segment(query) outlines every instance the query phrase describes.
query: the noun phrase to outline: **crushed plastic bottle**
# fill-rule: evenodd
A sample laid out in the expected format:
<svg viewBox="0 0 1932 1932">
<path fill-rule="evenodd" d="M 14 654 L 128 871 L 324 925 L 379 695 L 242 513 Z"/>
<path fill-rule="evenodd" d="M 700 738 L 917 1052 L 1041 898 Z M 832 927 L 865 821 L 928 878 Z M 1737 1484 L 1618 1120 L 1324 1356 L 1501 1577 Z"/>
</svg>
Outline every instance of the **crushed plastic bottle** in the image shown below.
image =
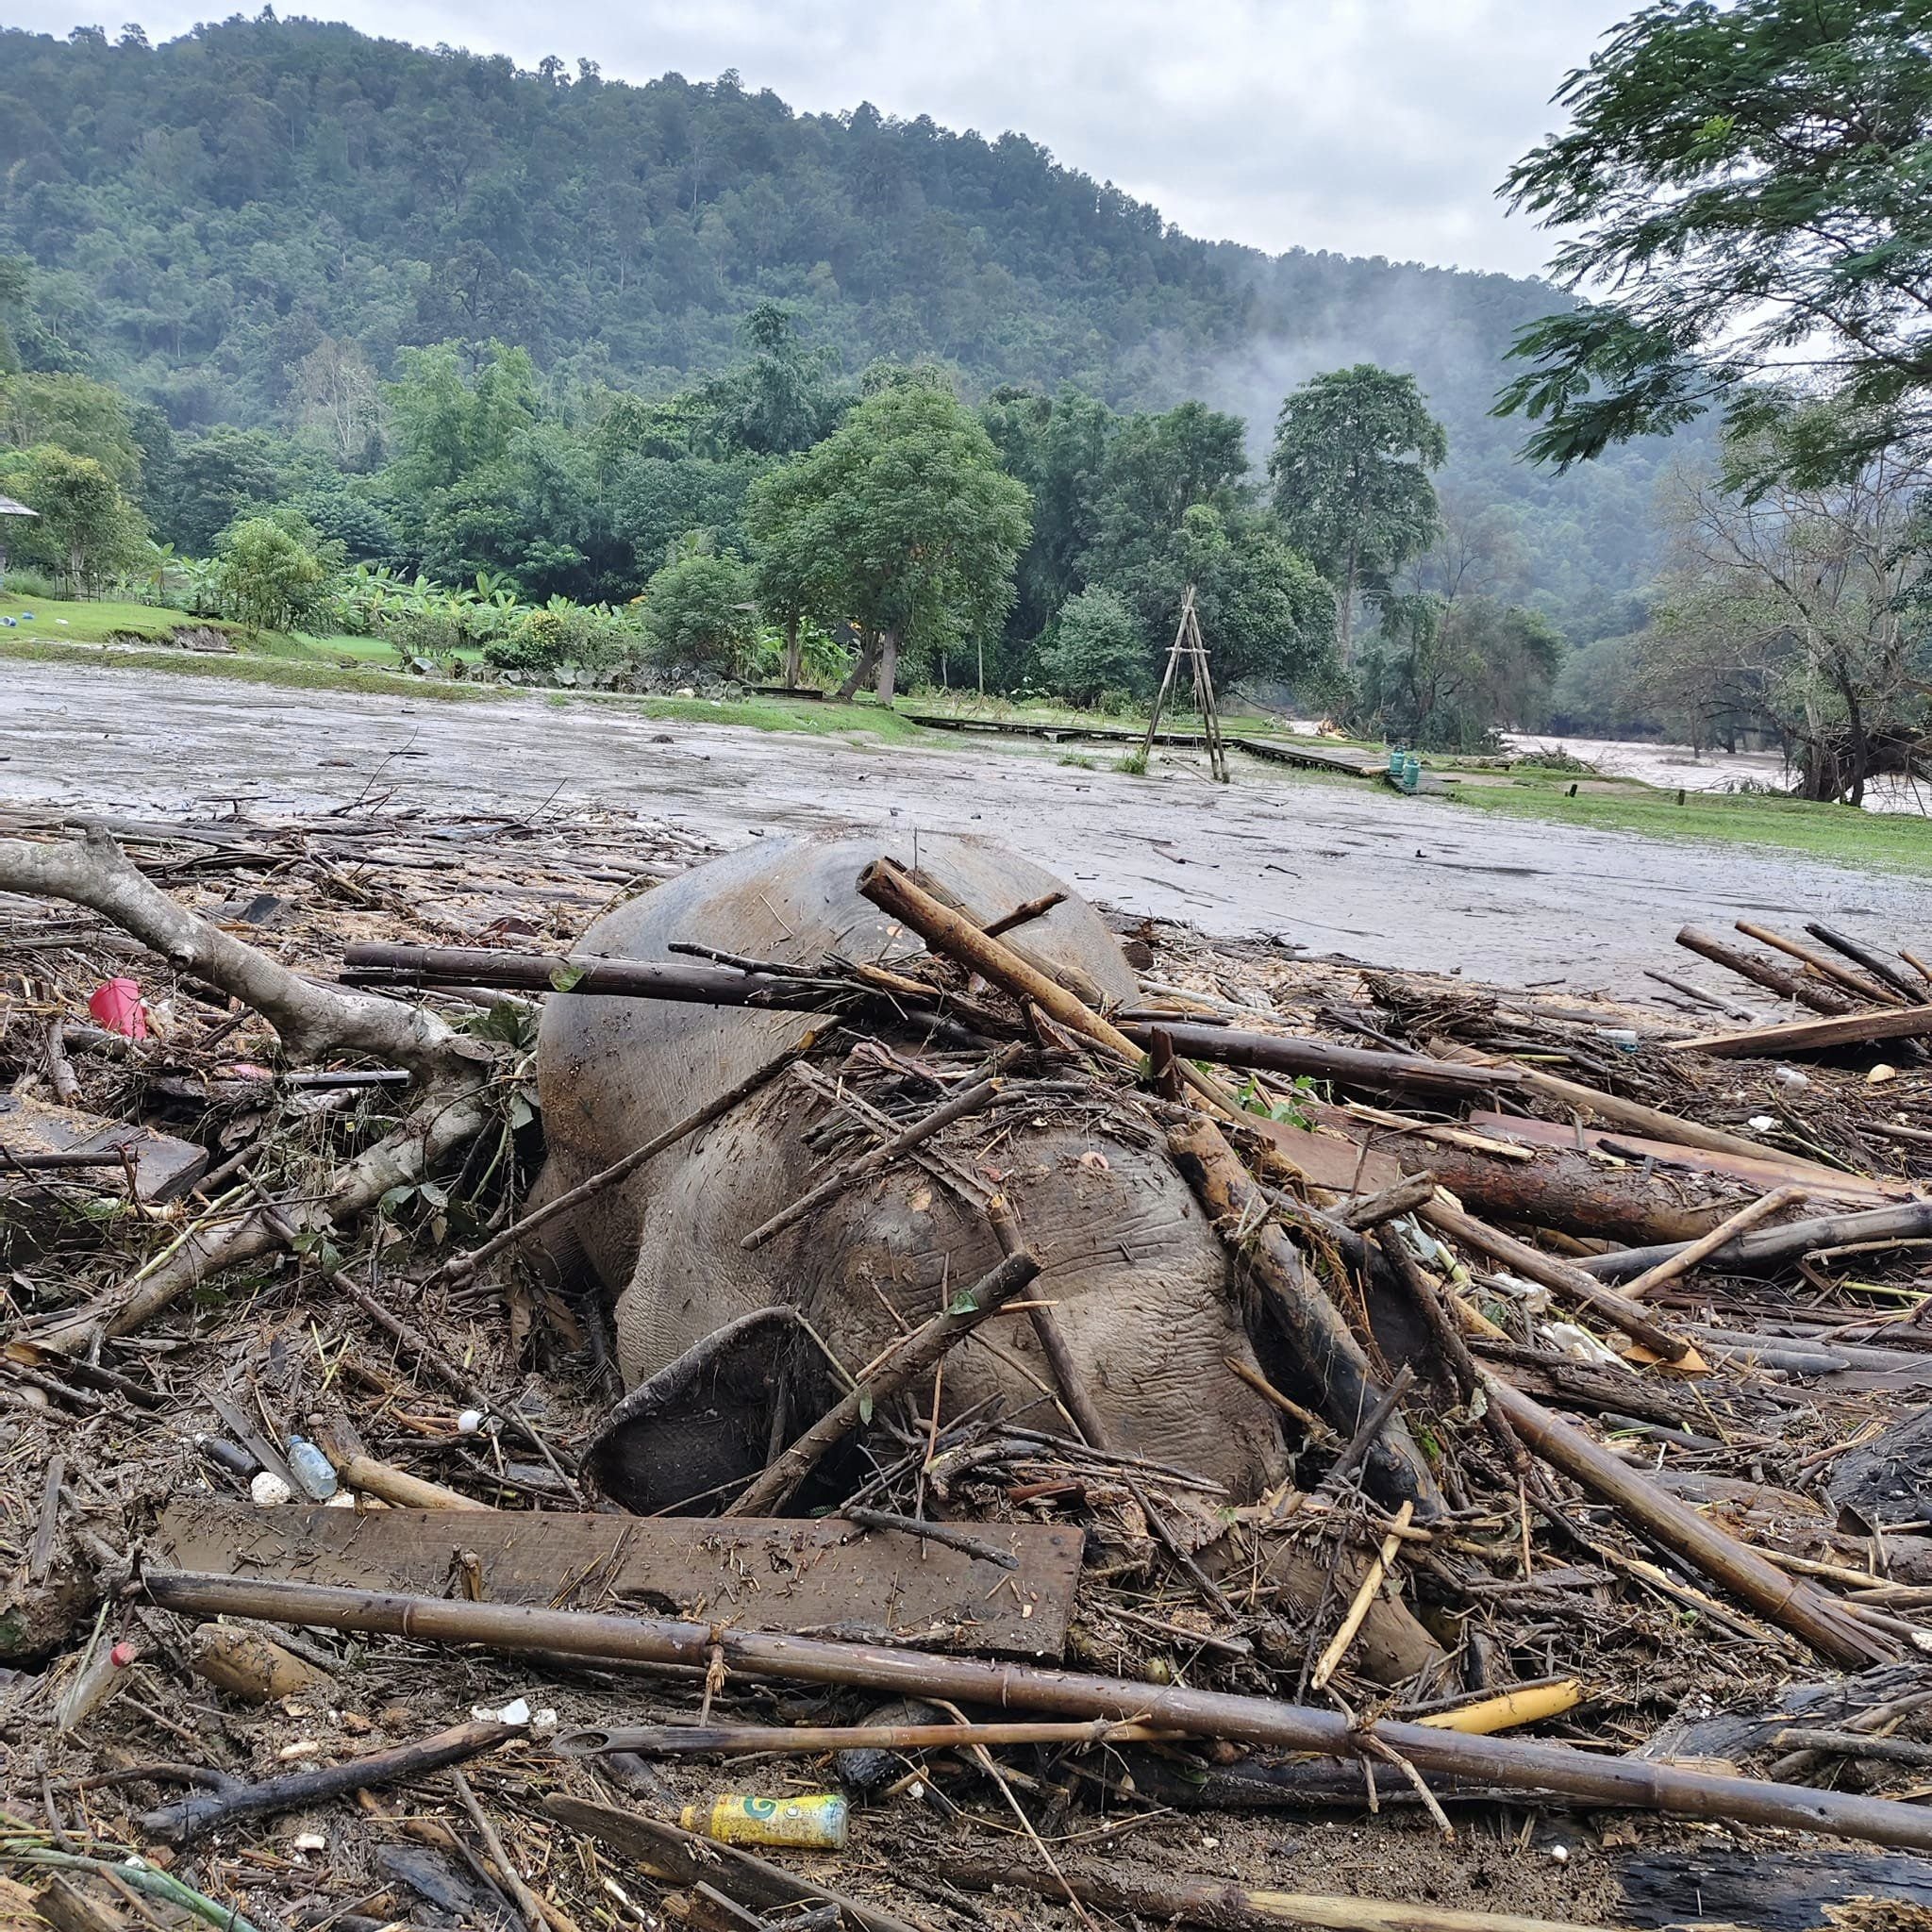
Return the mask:
<svg viewBox="0 0 1932 1932">
<path fill-rule="evenodd" d="M 322 1450 L 301 1435 L 290 1435 L 287 1460 L 302 1490 L 316 1502 L 327 1502 L 337 1492 L 339 1482 L 335 1469 Z"/>
<path fill-rule="evenodd" d="M 821 1793 L 781 1800 L 729 1793 L 708 1805 L 685 1806 L 680 1818 L 684 1828 L 721 1842 L 783 1847 L 839 1850 L 847 1844 L 848 1807 L 843 1796 Z"/>
</svg>

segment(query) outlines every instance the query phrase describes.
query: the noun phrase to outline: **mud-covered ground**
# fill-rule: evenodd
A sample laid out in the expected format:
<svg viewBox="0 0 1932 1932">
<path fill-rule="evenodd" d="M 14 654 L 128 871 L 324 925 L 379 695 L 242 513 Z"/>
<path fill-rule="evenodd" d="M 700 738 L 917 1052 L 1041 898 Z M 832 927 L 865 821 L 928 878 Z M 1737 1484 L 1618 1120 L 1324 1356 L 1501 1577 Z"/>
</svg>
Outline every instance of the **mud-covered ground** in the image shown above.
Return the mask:
<svg viewBox="0 0 1932 1932">
<path fill-rule="evenodd" d="M 326 808 L 368 795 L 459 813 L 608 805 L 655 814 L 728 845 L 758 833 L 838 826 L 874 827 L 908 858 L 920 831 L 982 831 L 1072 876 L 1090 896 L 1125 910 L 1184 921 L 1215 937 L 1274 933 L 1317 951 L 1513 984 L 1550 982 L 1638 994 L 1684 922 L 1724 925 L 1740 917 L 1920 928 L 1932 914 L 1932 882 L 1858 872 L 1776 852 L 1704 846 L 1499 819 L 1427 799 L 1402 799 L 1366 782 L 1306 777 L 1238 758 L 1232 786 L 1216 787 L 1188 759 L 1164 757 L 1145 779 L 1116 774 L 1103 752 L 1088 767 L 1019 747 L 899 747 L 651 720 L 612 703 L 555 705 L 537 699 L 467 704 L 291 691 L 126 670 L 0 664 L 0 802 L 58 804 L 92 813 L 246 803 L 259 812 Z"/>
</svg>

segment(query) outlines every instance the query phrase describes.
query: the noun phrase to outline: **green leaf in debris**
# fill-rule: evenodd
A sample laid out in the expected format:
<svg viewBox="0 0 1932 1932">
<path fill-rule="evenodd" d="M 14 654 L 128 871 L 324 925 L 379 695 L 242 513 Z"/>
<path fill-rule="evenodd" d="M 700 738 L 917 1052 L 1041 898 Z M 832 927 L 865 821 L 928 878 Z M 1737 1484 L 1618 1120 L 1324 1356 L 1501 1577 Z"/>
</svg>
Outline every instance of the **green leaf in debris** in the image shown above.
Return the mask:
<svg viewBox="0 0 1932 1932">
<path fill-rule="evenodd" d="M 415 1192 L 414 1185 L 403 1184 L 391 1188 L 384 1192 L 379 1201 L 379 1212 L 386 1218 L 393 1219 L 401 1208 Z"/>
<path fill-rule="evenodd" d="M 525 1094 L 525 1090 L 519 1088 L 512 1093 L 508 1109 L 508 1120 L 513 1130 L 519 1130 L 530 1124 L 537 1117 L 537 1110 Z"/>
<path fill-rule="evenodd" d="M 419 1185 L 419 1192 L 425 1203 L 435 1209 L 441 1210 L 447 1206 L 448 1197 L 444 1189 L 433 1182 L 425 1181 Z"/>
<path fill-rule="evenodd" d="M 585 969 L 561 962 L 551 970 L 549 976 L 551 986 L 559 992 L 569 992 L 584 978 Z"/>
<path fill-rule="evenodd" d="M 868 1392 L 861 1394 L 858 1404 L 858 1412 L 861 1423 L 868 1424 L 872 1421 L 874 1410 L 873 1396 Z"/>
<path fill-rule="evenodd" d="M 978 1311 L 979 1305 L 970 1290 L 961 1290 L 950 1301 L 946 1309 L 947 1314 L 957 1317 L 962 1317 Z"/>
</svg>

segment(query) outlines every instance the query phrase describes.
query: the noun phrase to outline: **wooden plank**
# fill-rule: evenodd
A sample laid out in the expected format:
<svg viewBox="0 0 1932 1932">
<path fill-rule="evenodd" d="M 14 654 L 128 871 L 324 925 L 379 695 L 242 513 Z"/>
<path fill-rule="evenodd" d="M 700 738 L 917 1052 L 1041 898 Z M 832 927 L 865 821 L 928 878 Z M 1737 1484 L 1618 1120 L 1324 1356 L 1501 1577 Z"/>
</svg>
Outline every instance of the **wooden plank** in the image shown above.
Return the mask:
<svg viewBox="0 0 1932 1932">
<path fill-rule="evenodd" d="M 1728 1058 L 1774 1058 L 1830 1049 L 1834 1047 L 1932 1034 L 1932 1004 L 1907 1008 L 1888 1008 L 1830 1018 L 1785 1023 L 1770 1026 L 1676 1041 L 1672 1050 Z"/>
<path fill-rule="evenodd" d="M 266 1512 L 208 1501 L 183 1501 L 165 1510 L 154 1546 L 157 1561 L 187 1570 L 438 1595 L 453 1593 L 452 1568 L 459 1552 L 477 1556 L 486 1600 L 591 1610 L 625 1607 L 740 1627 L 1013 1657 L 1058 1658 L 1063 1650 L 1085 1540 L 1079 1528 L 1048 1524 L 970 1524 L 970 1533 L 1017 1558 L 1015 1572 L 924 1540 L 858 1527 L 837 1518 L 734 1520 L 514 1511 L 351 1510 L 291 1506 Z"/>
<path fill-rule="evenodd" d="M 17 1156 L 120 1150 L 124 1145 L 134 1152 L 137 1195 L 144 1202 L 164 1203 L 185 1192 L 208 1167 L 208 1151 L 186 1141 L 75 1109 L 45 1103 L 25 1094 L 0 1093 L 0 1150 Z M 77 1183 L 96 1192 L 117 1194 L 125 1192 L 125 1171 L 118 1161 L 95 1169 L 61 1169 L 42 1176 L 67 1189 Z M 0 1201 L 33 1191 L 33 1182 L 0 1158 Z"/>
<path fill-rule="evenodd" d="M 1378 1148 L 1365 1148 L 1359 1141 L 1272 1120 L 1260 1115 L 1244 1116 L 1240 1125 L 1263 1139 L 1314 1187 L 1345 1195 L 1371 1195 L 1403 1180 L 1404 1171 L 1391 1153 Z"/>
</svg>

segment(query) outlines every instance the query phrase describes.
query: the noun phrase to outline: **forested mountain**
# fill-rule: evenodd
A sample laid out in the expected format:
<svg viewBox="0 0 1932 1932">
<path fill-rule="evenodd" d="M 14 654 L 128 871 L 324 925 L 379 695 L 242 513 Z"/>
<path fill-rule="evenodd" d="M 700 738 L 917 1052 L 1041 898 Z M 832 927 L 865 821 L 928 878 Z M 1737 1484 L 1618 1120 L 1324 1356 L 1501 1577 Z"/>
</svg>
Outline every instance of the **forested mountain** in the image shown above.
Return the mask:
<svg viewBox="0 0 1932 1932">
<path fill-rule="evenodd" d="M 27 304 L 10 322 L 26 367 L 85 371 L 159 407 L 176 432 L 223 423 L 287 428 L 318 406 L 294 375 L 334 361 L 389 377 L 407 345 L 493 339 L 528 348 L 556 407 L 615 388 L 660 395 L 732 359 L 742 317 L 761 300 L 787 304 L 802 336 L 855 373 L 875 358 L 944 360 L 974 397 L 1004 384 L 1078 388 L 1117 407 L 1162 408 L 1192 396 L 1244 414 L 1258 457 L 1286 388 L 1315 371 L 1367 358 L 1416 373 L 1451 438 L 1444 501 L 1501 528 L 1509 591 L 1531 591 L 1585 635 L 1646 571 L 1657 445 L 1634 445 L 1557 482 L 1513 462 L 1521 426 L 1487 416 L 1512 329 L 1563 299 L 1538 282 L 1297 252 L 1280 258 L 1184 237 L 1151 208 L 1065 167 L 1018 133 L 989 140 L 859 108 L 846 116 L 805 115 L 738 80 L 607 83 L 589 63 L 522 73 L 505 58 L 419 49 L 266 11 L 152 47 L 140 33 L 0 34 L 0 247 L 35 264 Z"/>
</svg>

